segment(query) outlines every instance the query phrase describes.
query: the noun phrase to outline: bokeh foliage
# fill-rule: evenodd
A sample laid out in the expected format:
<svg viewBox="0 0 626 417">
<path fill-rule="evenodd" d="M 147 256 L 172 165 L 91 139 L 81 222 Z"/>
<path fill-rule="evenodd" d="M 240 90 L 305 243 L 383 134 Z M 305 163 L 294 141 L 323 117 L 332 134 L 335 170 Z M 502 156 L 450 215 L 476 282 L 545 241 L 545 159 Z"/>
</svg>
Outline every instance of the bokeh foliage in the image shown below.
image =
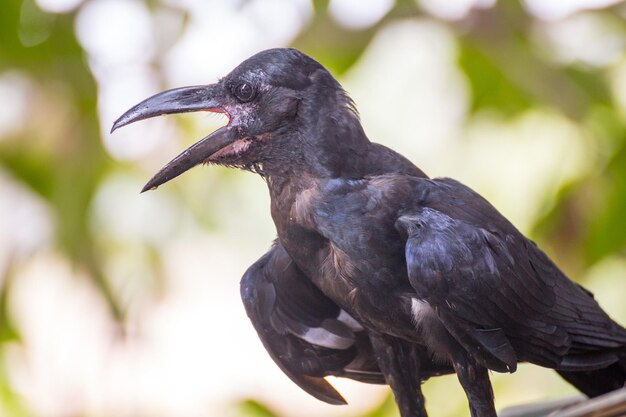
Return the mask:
<svg viewBox="0 0 626 417">
<path fill-rule="evenodd" d="M 531 236 L 575 277 L 584 276 L 584 272 L 606 258 L 626 256 L 626 123 L 624 109 L 619 107 L 611 78 L 611 63 L 592 65 L 578 61 L 561 62 L 548 49 L 539 47 L 537 33 L 538 20 L 517 1 L 500 0 L 491 8 L 474 11 L 459 21 L 438 20 L 453 32 L 459 45 L 458 62 L 471 90 L 471 117 L 486 112 L 493 112 L 505 119 L 513 120 L 531 109 L 545 108 L 567 117 L 581 129 L 585 140 L 602 149 L 594 154 L 588 174 L 562 188 L 555 197 L 545 202 L 544 214 L 535 224 Z M 0 11 L 0 74 L 10 71 L 26 75 L 34 85 L 32 123 L 0 139 L 0 170 L 44 200 L 55 222 L 54 242 L 60 252 L 95 283 L 114 316 L 123 328 L 125 306 L 115 295 L 102 265 L 108 254 L 97 246 L 97 232 L 89 227 L 90 204 L 106 175 L 128 168 L 112 160 L 102 145 L 97 108 L 97 88 L 84 51 L 75 34 L 76 11 L 62 14 L 45 13 L 31 0 L 5 0 Z M 329 0 L 313 0 L 315 15 L 293 40 L 292 45 L 317 58 L 339 76 L 349 70 L 359 59 L 380 29 L 402 19 L 437 19 L 423 11 L 414 0 L 397 0 L 386 16 L 371 27 L 357 30 L 343 27 L 329 15 Z M 24 256 L 10 255 L 0 283 L 0 414 L 29 416 L 28 410 L 15 393 L 5 372 L 3 346 L 9 341 L 20 343 L 20 329 L 13 325 L 6 302 Z M 624 3 L 587 12 L 617 29 L 625 40 Z M 242 404 L 240 411 L 245 416 L 274 416 L 273 412 L 258 402 L 251 400 Z M 388 398 L 385 403 L 365 415 L 379 417 L 397 415 L 392 403 Z M 151 11 L 163 7 L 159 1 L 149 1 Z"/>
</svg>

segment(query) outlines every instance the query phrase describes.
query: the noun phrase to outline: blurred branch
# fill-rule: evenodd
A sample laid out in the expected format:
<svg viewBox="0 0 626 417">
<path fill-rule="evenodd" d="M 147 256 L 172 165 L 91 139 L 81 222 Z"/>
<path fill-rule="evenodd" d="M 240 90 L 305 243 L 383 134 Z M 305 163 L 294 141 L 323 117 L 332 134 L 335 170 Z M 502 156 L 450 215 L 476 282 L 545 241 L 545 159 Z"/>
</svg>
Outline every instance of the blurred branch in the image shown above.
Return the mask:
<svg viewBox="0 0 626 417">
<path fill-rule="evenodd" d="M 616 417 L 626 415 L 626 390 L 622 389 L 591 399 L 585 399 L 578 396 L 556 400 L 507 408 L 498 415 L 501 417 Z"/>
</svg>

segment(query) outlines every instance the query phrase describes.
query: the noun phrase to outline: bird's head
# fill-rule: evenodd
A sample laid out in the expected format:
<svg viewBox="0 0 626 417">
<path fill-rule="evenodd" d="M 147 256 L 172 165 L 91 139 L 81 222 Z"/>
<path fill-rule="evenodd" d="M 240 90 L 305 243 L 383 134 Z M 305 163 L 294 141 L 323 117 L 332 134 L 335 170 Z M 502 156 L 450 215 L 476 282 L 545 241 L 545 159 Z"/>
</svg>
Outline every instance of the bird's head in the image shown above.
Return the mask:
<svg viewBox="0 0 626 417">
<path fill-rule="evenodd" d="M 359 122 L 350 101 L 339 84 L 321 64 L 295 49 L 270 49 L 252 56 L 215 84 L 177 88 L 157 94 L 137 104 L 122 115 L 113 125 L 111 132 L 118 128 L 137 121 L 161 115 L 187 112 L 204 111 L 222 113 L 228 116 L 228 124 L 212 133 L 190 147 L 163 167 L 146 185 L 142 191 L 153 189 L 201 163 L 212 163 L 249 168 L 256 168 L 271 159 L 273 154 L 285 155 L 304 144 L 288 143 L 295 137 L 306 137 L 313 142 L 317 136 L 323 136 L 324 120 L 328 121 L 328 113 L 341 113 L 331 115 L 330 122 L 342 119 L 341 112 Z M 302 135 L 307 131 L 317 131 L 317 134 Z"/>
</svg>

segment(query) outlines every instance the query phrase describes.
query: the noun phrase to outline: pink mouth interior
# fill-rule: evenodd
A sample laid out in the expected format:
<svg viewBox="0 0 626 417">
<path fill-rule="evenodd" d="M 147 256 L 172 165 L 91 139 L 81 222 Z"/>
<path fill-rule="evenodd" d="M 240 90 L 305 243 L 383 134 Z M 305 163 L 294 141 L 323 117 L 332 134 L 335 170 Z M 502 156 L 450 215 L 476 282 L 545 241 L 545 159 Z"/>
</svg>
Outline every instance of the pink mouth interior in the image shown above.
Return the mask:
<svg viewBox="0 0 626 417">
<path fill-rule="evenodd" d="M 206 160 L 209 161 L 218 161 L 221 159 L 227 158 L 236 157 L 240 156 L 248 151 L 252 143 L 252 138 L 244 138 L 236 141 L 228 145 L 214 153 Z M 223 114 L 227 116 L 228 120 L 227 126 L 231 124 L 232 120 L 232 116 L 229 112 L 222 108 L 210 108 L 205 110 L 214 113 L 218 113 Z"/>
</svg>

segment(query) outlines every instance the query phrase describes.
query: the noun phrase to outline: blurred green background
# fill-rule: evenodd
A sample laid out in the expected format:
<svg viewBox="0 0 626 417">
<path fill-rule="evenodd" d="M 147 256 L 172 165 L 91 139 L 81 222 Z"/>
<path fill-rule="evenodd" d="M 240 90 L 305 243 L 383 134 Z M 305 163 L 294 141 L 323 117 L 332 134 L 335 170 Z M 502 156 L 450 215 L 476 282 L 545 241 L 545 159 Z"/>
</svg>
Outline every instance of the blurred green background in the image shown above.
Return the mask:
<svg viewBox="0 0 626 417">
<path fill-rule="evenodd" d="M 225 120 L 200 114 L 154 119 L 109 135 L 110 123 L 131 105 L 163 89 L 215 81 L 252 53 L 269 47 L 294 46 L 319 60 L 337 76 L 355 100 L 370 138 L 399 150 L 432 176 L 452 176 L 477 189 L 556 260 L 569 276 L 589 287 L 613 318 L 626 325 L 626 3 L 607 0 L 448 0 L 315 0 L 23 0 L 3 0 L 0 15 L 0 416 L 397 416 L 397 411 L 385 388 L 333 380 L 352 405 L 345 407 L 325 406 L 294 387 L 271 362 L 260 345 L 238 299 L 238 279 L 248 266 L 265 251 L 274 237 L 264 183 L 251 174 L 215 168 L 198 168 L 155 192 L 139 195 L 142 184 L 165 162 Z M 574 394 L 552 371 L 523 365 L 515 375 L 492 375 L 498 408 Z M 468 416 L 466 401 L 454 377 L 441 377 L 424 384 L 430 415 L 439 417 Z"/>
</svg>

